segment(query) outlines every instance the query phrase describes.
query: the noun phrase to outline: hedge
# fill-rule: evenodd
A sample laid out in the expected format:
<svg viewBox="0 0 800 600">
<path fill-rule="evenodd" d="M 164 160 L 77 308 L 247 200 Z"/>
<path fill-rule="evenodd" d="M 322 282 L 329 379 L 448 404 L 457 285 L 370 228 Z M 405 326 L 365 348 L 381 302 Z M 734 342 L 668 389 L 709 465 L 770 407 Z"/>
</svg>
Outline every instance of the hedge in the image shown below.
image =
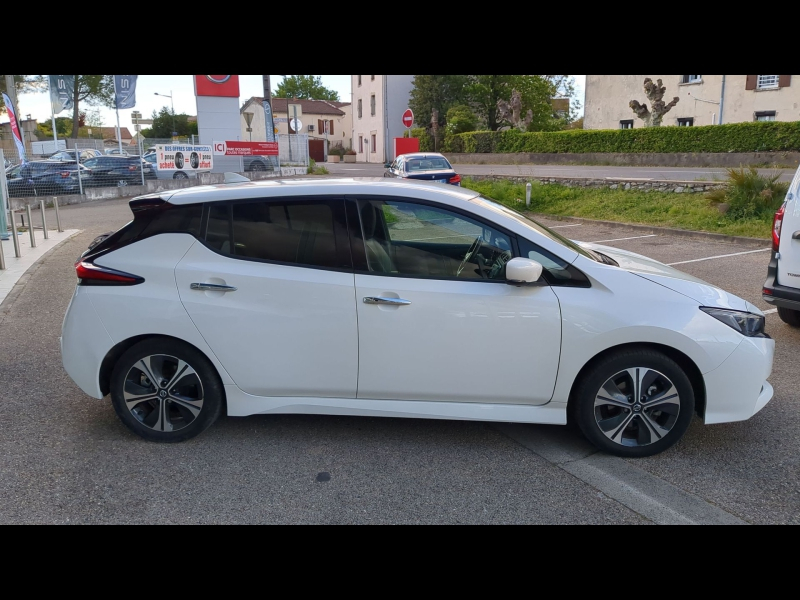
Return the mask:
<svg viewBox="0 0 800 600">
<path fill-rule="evenodd" d="M 514 130 L 495 132 L 488 131 L 472 132 L 445 136 L 444 151 L 458 153 L 661 153 L 800 151 L 800 122 L 749 122 L 735 124 L 689 127 L 667 126 L 620 130 L 570 130 L 555 132 L 538 132 L 524 133 Z"/>
</svg>

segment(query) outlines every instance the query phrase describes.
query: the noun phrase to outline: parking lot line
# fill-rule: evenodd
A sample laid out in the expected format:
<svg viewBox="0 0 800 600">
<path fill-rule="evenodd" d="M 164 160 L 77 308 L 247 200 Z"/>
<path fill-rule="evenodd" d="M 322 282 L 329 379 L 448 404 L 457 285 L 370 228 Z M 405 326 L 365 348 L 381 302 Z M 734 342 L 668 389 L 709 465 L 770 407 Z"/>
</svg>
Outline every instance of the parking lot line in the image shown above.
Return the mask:
<svg viewBox="0 0 800 600">
<path fill-rule="evenodd" d="M 577 224 L 564 225 L 554 226 L 550 226 L 551 230 L 553 228 L 558 228 L 571 227 L 580 226 L 583 224 L 579 223 Z"/>
<path fill-rule="evenodd" d="M 670 266 L 698 262 L 715 259 L 730 257 L 771 250 L 773 248 L 763 248 L 763 249 L 747 251 L 729 254 L 713 256 L 704 258 L 682 261 L 671 263 L 666 263 Z"/>
<path fill-rule="evenodd" d="M 604 240 L 599 240 L 590 243 L 599 243 L 612 242 L 628 240 L 645 238 L 652 237 L 657 237 L 659 234 L 650 234 L 648 235 L 637 236 L 629 237 L 612 239 Z"/>
<path fill-rule="evenodd" d="M 762 311 L 765 315 L 770 314 L 777 313 L 777 308 L 772 308 L 774 309 L 770 309 Z"/>
</svg>

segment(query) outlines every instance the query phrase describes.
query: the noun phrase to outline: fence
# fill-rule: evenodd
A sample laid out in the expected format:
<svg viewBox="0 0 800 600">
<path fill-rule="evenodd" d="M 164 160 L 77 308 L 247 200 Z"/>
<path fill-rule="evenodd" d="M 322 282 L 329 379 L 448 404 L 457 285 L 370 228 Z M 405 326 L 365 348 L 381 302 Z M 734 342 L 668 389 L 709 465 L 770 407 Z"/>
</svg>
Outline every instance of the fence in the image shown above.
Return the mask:
<svg viewBox="0 0 800 600">
<path fill-rule="evenodd" d="M 14 198 L 47 196 L 84 195 L 86 188 L 144 185 L 147 179 L 161 178 L 163 173 L 135 158 L 158 145 L 176 143 L 199 144 L 199 135 L 176 139 L 141 138 L 138 144 L 123 145 L 122 149 L 128 160 L 119 160 L 113 168 L 108 165 L 94 164 L 93 158 L 107 154 L 119 154 L 119 145 L 108 140 L 81 138 L 63 140 L 68 148 L 55 153 L 27 154 L 28 162 L 22 166 L 16 150 L 0 149 L 7 180 L 8 196 Z M 286 167 L 309 167 L 310 161 L 308 134 L 279 134 L 277 138 L 279 149 L 279 165 Z M 262 164 L 261 157 L 255 157 L 250 161 L 244 159 L 235 170 L 258 170 L 257 165 Z M 81 164 L 75 162 L 75 153 L 81 154 Z M 46 160 L 62 153 L 59 160 Z"/>
</svg>

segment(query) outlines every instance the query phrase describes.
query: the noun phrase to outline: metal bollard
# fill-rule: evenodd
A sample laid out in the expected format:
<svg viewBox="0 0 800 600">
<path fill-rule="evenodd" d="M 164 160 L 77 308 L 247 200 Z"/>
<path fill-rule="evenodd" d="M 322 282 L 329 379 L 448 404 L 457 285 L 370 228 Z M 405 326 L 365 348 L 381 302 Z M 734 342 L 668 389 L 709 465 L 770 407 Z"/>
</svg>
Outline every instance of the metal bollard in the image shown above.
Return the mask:
<svg viewBox="0 0 800 600">
<path fill-rule="evenodd" d="M 15 253 L 15 258 L 21 258 L 21 250 L 18 235 L 17 225 L 15 220 L 13 211 L 10 211 L 11 220 L 12 228 L 12 234 Z"/>
<path fill-rule="evenodd" d="M 532 187 L 530 182 L 526 184 L 526 207 L 530 206 L 531 193 L 531 189 Z"/>
<path fill-rule="evenodd" d="M 28 203 L 26 206 L 26 212 L 28 219 L 29 226 L 28 227 L 30 235 L 31 245 L 32 249 L 36 247 L 35 232 L 32 223 L 31 207 Z"/>
<path fill-rule="evenodd" d="M 44 239 L 49 239 L 49 237 L 46 220 L 45 209 L 45 201 L 40 199 L 40 206 L 42 221 L 42 226 L 44 235 Z"/>
<path fill-rule="evenodd" d="M 54 197 L 54 205 L 58 232 L 63 232 L 64 230 L 61 223 L 60 218 L 59 207 L 57 197 Z"/>
</svg>

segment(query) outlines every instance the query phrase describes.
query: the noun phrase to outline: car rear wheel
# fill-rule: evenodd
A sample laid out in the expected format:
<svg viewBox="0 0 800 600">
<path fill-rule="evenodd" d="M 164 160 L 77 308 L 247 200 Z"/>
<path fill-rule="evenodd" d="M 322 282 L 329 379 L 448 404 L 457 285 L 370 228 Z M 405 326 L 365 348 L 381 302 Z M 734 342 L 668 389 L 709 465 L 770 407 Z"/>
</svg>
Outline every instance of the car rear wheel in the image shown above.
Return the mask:
<svg viewBox="0 0 800 600">
<path fill-rule="evenodd" d="M 179 180 L 188 179 L 188 175 L 186 173 L 180 172 L 176 172 L 173 177 L 174 179 Z"/>
<path fill-rule="evenodd" d="M 593 366 L 577 385 L 572 401 L 573 416 L 584 436 L 599 449 L 620 457 L 642 457 L 654 455 L 672 446 L 683 436 L 689 425 L 694 411 L 694 392 L 688 377 L 677 363 L 662 353 L 647 349 L 628 349 L 609 355 Z"/>
<path fill-rule="evenodd" d="M 257 162 L 251 165 L 251 171 L 262 171 L 260 172 L 266 171 L 266 167 L 261 163 Z"/>
<path fill-rule="evenodd" d="M 196 436 L 215 422 L 222 412 L 224 390 L 216 370 L 207 358 L 194 348 L 176 340 L 154 338 L 138 343 L 123 354 L 117 362 L 112 373 L 110 390 L 114 409 L 124 424 L 135 433 L 145 439 L 157 442 L 180 442 Z"/>
<path fill-rule="evenodd" d="M 800 327 L 800 311 L 792 309 L 782 307 L 778 307 L 777 310 L 778 314 L 782 321 L 793 327 Z"/>
</svg>

